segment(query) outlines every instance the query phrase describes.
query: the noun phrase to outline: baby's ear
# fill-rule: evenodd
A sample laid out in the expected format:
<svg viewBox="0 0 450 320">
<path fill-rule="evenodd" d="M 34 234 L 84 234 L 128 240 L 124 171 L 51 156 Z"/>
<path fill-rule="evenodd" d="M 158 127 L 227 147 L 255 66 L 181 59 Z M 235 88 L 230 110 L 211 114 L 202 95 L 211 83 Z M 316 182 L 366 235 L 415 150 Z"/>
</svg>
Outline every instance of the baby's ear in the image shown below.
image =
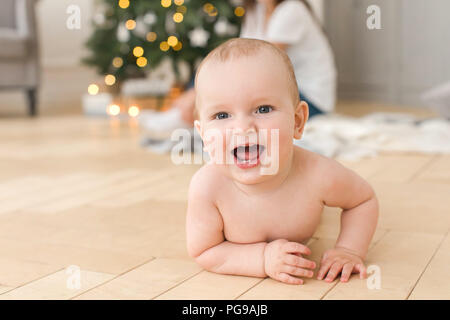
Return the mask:
<svg viewBox="0 0 450 320">
<path fill-rule="evenodd" d="M 201 137 L 203 141 L 203 134 L 201 124 L 199 120 L 195 120 L 194 122 L 194 126 L 197 131 Z"/>
<path fill-rule="evenodd" d="M 299 101 L 299 102 L 295 110 L 295 122 L 294 135 L 294 139 L 301 139 L 304 129 L 304 128 L 309 116 L 309 111 L 308 104 L 304 101 Z"/>
</svg>

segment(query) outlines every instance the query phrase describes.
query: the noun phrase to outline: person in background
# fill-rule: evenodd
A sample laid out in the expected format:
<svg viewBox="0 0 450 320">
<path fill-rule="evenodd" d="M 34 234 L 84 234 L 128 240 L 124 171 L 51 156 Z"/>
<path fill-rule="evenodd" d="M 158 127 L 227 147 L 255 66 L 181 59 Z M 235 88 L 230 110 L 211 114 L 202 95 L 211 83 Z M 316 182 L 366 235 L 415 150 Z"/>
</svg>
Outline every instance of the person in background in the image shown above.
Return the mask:
<svg viewBox="0 0 450 320">
<path fill-rule="evenodd" d="M 268 41 L 286 52 L 293 65 L 301 99 L 309 105 L 309 117 L 334 111 L 336 95 L 336 72 L 333 53 L 326 35 L 310 4 L 305 0 L 244 0 L 244 6 L 246 13 L 241 27 L 240 38 L 250 38 Z M 185 91 L 173 102 L 172 107 L 169 111 L 152 115 L 141 122 L 143 127 L 154 132 L 170 132 L 177 128 L 192 128 L 195 117 L 194 111 L 195 101 L 194 79 L 193 77 L 186 87 Z"/>
</svg>

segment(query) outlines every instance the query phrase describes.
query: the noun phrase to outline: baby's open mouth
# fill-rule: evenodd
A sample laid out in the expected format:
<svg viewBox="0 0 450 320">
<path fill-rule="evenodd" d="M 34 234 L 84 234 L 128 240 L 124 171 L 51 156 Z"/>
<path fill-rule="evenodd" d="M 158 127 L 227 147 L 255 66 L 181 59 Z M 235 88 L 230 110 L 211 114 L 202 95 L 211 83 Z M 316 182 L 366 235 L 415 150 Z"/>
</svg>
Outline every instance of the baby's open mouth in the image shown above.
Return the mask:
<svg viewBox="0 0 450 320">
<path fill-rule="evenodd" d="M 232 152 L 233 156 L 234 156 L 238 163 L 250 163 L 257 162 L 258 159 L 261 154 L 264 150 L 265 146 L 257 144 L 253 144 L 251 145 L 239 146 L 233 149 Z"/>
</svg>

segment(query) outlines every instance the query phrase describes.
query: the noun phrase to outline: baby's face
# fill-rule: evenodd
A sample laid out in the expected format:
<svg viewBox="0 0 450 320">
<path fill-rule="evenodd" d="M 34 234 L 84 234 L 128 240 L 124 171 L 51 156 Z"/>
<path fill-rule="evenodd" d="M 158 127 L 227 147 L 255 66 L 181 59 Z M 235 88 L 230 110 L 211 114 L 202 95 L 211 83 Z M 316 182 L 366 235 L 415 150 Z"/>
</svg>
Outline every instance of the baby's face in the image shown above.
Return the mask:
<svg viewBox="0 0 450 320">
<path fill-rule="evenodd" d="M 287 75 L 284 67 L 278 58 L 264 52 L 252 57 L 244 57 L 225 62 L 211 62 L 204 65 L 198 76 L 196 90 L 197 98 L 196 102 L 200 121 L 196 121 L 195 126 L 202 136 L 205 146 L 211 157 L 227 175 L 243 184 L 253 184 L 262 182 L 270 179 L 284 168 L 290 165 L 293 148 L 293 138 L 300 139 L 307 116 L 304 111 L 306 105 L 303 101 L 296 106 L 293 105 L 292 96 L 289 92 Z"/>
</svg>

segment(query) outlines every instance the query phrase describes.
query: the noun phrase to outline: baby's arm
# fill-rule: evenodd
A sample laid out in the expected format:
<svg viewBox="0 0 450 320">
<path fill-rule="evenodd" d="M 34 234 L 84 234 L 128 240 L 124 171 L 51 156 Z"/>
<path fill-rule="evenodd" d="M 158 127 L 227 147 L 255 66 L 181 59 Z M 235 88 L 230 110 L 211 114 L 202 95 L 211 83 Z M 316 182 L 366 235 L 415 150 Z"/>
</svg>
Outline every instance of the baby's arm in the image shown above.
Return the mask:
<svg viewBox="0 0 450 320">
<path fill-rule="evenodd" d="M 323 175 L 326 179 L 324 194 L 324 204 L 331 207 L 339 207 L 343 209 L 341 216 L 341 229 L 334 249 L 327 251 L 324 255 L 318 275 L 318 279 L 322 279 L 328 273 L 326 280 L 331 282 L 342 271 L 341 281 L 347 281 L 353 271 L 360 272 L 361 279 L 366 276 L 366 271 L 363 263 L 370 243 L 376 228 L 378 217 L 378 202 L 372 187 L 362 178 L 352 171 L 339 164 L 337 161 L 330 160 L 324 170 Z"/>
<path fill-rule="evenodd" d="M 224 225 L 221 215 L 214 203 L 211 189 L 205 183 L 201 183 L 201 178 L 194 176 L 190 186 L 186 224 L 187 246 L 189 255 L 206 270 L 217 273 L 261 277 L 269 276 L 277 280 L 288 283 L 297 284 L 303 283 L 302 279 L 295 277 L 300 276 L 312 277 L 313 272 L 304 268 L 315 269 L 315 263 L 306 259 L 300 255 L 310 253 L 309 249 L 304 245 L 282 239 L 276 240 L 269 243 L 263 242 L 244 244 L 235 243 L 225 240 L 223 232 Z"/>
</svg>

